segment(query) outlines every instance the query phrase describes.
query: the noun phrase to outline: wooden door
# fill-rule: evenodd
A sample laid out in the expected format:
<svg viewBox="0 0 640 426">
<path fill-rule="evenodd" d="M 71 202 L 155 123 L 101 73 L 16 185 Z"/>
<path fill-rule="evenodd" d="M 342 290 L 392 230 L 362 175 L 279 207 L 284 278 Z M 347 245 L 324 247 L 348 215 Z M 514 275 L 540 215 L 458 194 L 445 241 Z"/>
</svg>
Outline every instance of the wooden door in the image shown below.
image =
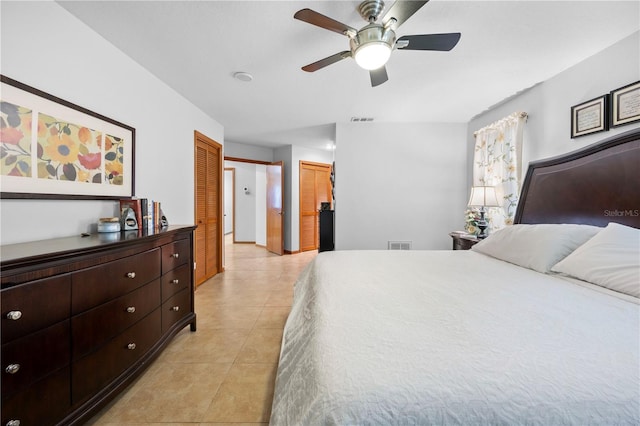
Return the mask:
<svg viewBox="0 0 640 426">
<path fill-rule="evenodd" d="M 222 181 L 222 166 L 221 145 L 196 131 L 195 139 L 195 222 L 197 226 L 195 233 L 194 249 L 196 265 L 195 275 L 197 286 L 222 271 L 222 193 L 221 189 Z"/>
<path fill-rule="evenodd" d="M 299 191 L 300 207 L 300 251 L 316 250 L 319 246 L 319 213 L 321 202 L 327 202 L 331 203 L 331 184 L 330 179 L 331 165 L 327 164 L 302 161 L 300 163 L 300 187 Z"/>
<path fill-rule="evenodd" d="M 283 182 L 284 178 L 282 162 L 277 162 L 266 166 L 267 182 L 267 250 L 276 254 L 282 255 L 284 251 L 283 226 L 284 221 L 283 200 Z"/>
</svg>

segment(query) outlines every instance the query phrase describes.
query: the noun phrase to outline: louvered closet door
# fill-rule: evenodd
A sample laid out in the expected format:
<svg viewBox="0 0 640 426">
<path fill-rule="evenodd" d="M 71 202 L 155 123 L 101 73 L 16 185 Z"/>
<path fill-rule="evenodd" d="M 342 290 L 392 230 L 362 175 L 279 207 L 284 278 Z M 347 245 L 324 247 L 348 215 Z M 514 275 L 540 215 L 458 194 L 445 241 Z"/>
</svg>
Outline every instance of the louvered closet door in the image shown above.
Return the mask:
<svg viewBox="0 0 640 426">
<path fill-rule="evenodd" d="M 303 251 L 313 250 L 317 247 L 317 243 L 315 233 L 316 226 L 315 197 L 315 170 L 308 168 L 303 165 L 300 170 L 300 250 Z"/>
<path fill-rule="evenodd" d="M 331 202 L 331 188 L 330 177 L 331 165 L 328 164 L 300 161 L 300 189 L 299 193 L 300 205 L 300 251 L 316 250 L 319 245 L 319 210 L 322 202 Z"/>
<path fill-rule="evenodd" d="M 208 278 L 218 273 L 218 250 L 217 237 L 219 229 L 218 206 L 218 200 L 220 193 L 218 185 L 219 165 L 219 154 L 214 148 L 207 151 L 207 166 L 206 179 L 207 183 L 206 200 L 206 258 L 206 274 Z"/>
<path fill-rule="evenodd" d="M 206 247 L 206 227 L 205 223 L 206 217 L 206 180 L 200 177 L 206 176 L 207 151 L 206 147 L 197 143 L 196 148 L 196 213 L 196 221 L 197 227 L 195 231 L 195 251 L 194 255 L 196 263 L 195 278 L 196 276 L 196 284 L 202 283 L 206 278 Z"/>
<path fill-rule="evenodd" d="M 196 131 L 195 156 L 195 212 L 196 216 L 195 221 L 198 226 L 195 232 L 196 286 L 222 271 L 222 232 L 220 220 L 222 216 L 221 207 L 221 184 L 222 180 L 221 171 L 221 145 L 201 134 Z"/>
</svg>

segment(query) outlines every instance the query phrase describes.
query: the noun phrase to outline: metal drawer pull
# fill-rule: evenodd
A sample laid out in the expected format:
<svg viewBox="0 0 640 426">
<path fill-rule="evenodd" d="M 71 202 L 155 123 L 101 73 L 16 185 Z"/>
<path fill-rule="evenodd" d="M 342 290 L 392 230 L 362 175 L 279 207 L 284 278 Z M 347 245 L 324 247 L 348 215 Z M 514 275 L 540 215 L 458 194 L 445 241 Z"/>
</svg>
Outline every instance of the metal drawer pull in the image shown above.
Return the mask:
<svg viewBox="0 0 640 426">
<path fill-rule="evenodd" d="M 136 349 L 136 344 L 134 343 L 130 343 L 127 345 L 127 349 L 129 350 L 133 350 Z"/>
<path fill-rule="evenodd" d="M 127 275 L 127 277 L 132 279 L 135 278 L 136 275 L 135 272 L 128 272 Z"/>
<path fill-rule="evenodd" d="M 126 308 L 126 312 L 130 313 L 134 313 L 136 312 L 136 308 L 134 306 L 130 306 Z"/>
<path fill-rule="evenodd" d="M 20 426 L 21 423 L 20 420 L 9 420 L 6 424 L 6 426 Z"/>
<path fill-rule="evenodd" d="M 178 257 L 179 259 L 179 253 L 175 253 L 170 256 L 177 259 Z"/>
<path fill-rule="evenodd" d="M 179 311 L 180 307 L 178 306 L 173 306 L 171 309 L 171 310 L 176 312 Z"/>
<path fill-rule="evenodd" d="M 10 320 L 16 320 L 20 319 L 22 315 L 21 311 L 11 311 L 7 313 L 6 317 Z"/>
<path fill-rule="evenodd" d="M 173 279 L 171 282 L 171 283 L 176 284 L 180 283 L 179 282 L 179 280 L 177 279 Z"/>
<path fill-rule="evenodd" d="M 8 374 L 15 374 L 19 371 L 20 367 L 20 364 L 11 364 L 7 366 L 5 370 Z"/>
</svg>

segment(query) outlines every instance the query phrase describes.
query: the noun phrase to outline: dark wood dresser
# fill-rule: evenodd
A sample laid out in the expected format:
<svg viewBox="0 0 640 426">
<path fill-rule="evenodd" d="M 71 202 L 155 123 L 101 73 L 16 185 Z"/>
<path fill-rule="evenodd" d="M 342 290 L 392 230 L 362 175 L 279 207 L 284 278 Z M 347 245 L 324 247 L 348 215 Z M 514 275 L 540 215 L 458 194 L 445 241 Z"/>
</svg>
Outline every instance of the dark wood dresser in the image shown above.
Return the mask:
<svg viewBox="0 0 640 426">
<path fill-rule="evenodd" d="M 179 331 L 187 325 L 195 332 L 193 257 L 193 226 L 172 226 L 150 235 L 143 235 L 137 231 L 97 234 L 1 246 L 1 282 L 0 301 L 1 307 L 2 425 L 32 425 L 81 424 L 96 413 L 139 375 Z"/>
</svg>

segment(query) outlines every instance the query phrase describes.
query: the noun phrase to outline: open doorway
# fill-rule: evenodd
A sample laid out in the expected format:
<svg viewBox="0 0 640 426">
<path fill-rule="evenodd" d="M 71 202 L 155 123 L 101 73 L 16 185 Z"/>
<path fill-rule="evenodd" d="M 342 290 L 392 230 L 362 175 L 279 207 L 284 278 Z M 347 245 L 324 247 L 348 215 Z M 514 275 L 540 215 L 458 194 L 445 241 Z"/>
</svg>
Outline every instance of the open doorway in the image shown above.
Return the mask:
<svg viewBox="0 0 640 426">
<path fill-rule="evenodd" d="M 282 255 L 284 250 L 283 201 L 283 164 L 257 161 L 225 158 L 224 188 L 225 192 L 224 201 L 225 225 L 224 223 L 225 243 L 236 244 L 253 244 L 265 248 L 274 253 Z"/>
<path fill-rule="evenodd" d="M 233 243 L 234 242 L 235 210 L 235 168 L 230 168 L 224 167 L 224 228 L 225 244 L 229 241 Z"/>
</svg>

